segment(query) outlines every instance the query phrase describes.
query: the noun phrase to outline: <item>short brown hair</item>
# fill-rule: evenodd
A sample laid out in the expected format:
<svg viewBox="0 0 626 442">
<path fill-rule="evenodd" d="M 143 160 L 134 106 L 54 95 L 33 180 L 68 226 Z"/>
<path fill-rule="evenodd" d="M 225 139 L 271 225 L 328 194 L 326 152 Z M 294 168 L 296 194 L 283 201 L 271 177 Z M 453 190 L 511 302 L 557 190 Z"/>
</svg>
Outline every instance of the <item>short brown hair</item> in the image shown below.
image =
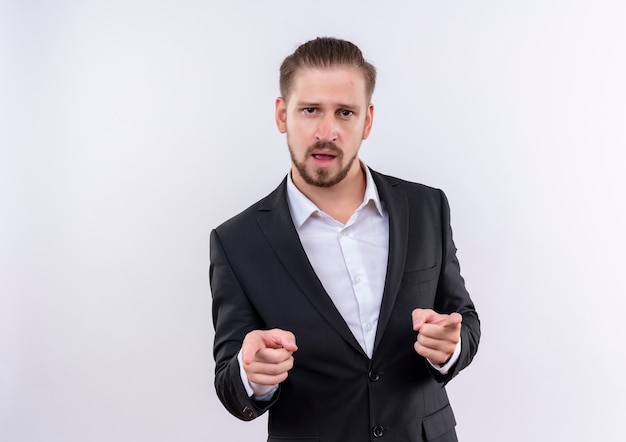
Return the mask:
<svg viewBox="0 0 626 442">
<path fill-rule="evenodd" d="M 283 99 L 287 100 L 294 80 L 295 75 L 298 69 L 307 67 L 326 68 L 344 65 L 359 69 L 365 77 L 367 98 L 369 103 L 374 90 L 376 79 L 376 68 L 364 59 L 361 50 L 355 45 L 349 41 L 327 37 L 318 37 L 299 46 L 292 54 L 285 58 L 280 68 L 280 91 Z"/>
</svg>

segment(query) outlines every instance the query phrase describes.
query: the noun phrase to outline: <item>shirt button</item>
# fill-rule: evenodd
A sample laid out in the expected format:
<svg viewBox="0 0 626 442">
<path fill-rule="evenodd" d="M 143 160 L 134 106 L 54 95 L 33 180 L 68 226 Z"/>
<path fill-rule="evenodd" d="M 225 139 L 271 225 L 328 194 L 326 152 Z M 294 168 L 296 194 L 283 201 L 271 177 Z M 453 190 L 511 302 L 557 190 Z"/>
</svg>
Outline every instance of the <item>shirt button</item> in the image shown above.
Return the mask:
<svg viewBox="0 0 626 442">
<path fill-rule="evenodd" d="M 342 232 L 341 230 L 341 235 L 345 237 L 349 236 L 349 232 L 345 230 L 343 230 Z"/>
<path fill-rule="evenodd" d="M 369 332 L 370 331 L 372 330 L 372 324 L 370 323 L 366 323 L 364 326 L 365 330 Z"/>
<path fill-rule="evenodd" d="M 356 275 L 355 278 L 355 282 L 357 283 L 361 283 L 363 280 L 363 276 L 361 275 Z"/>
<path fill-rule="evenodd" d="M 380 425 L 379 425 L 372 427 L 372 434 L 374 437 L 375 438 L 379 438 L 383 436 L 384 434 L 384 427 Z"/>
</svg>

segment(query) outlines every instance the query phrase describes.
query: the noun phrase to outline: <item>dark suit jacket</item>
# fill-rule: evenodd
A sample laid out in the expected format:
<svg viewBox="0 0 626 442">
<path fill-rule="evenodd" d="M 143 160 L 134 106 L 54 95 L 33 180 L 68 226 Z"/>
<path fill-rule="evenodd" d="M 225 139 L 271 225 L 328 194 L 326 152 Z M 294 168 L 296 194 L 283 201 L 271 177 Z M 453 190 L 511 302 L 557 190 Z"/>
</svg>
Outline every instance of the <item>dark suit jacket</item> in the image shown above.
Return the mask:
<svg viewBox="0 0 626 442">
<path fill-rule="evenodd" d="M 364 353 L 312 269 L 293 224 L 287 202 L 285 180 L 270 195 L 212 231 L 210 243 L 210 280 L 213 299 L 213 318 L 215 329 L 214 356 L 216 361 L 215 386 L 220 400 L 232 414 L 243 420 L 250 420 L 269 410 L 269 441 L 328 442 L 362 442 L 374 438 L 391 441 L 456 441 L 454 417 L 443 385 L 470 363 L 477 350 L 480 334 L 479 320 L 460 273 L 449 220 L 449 207 L 444 194 L 439 190 L 372 172 L 381 199 L 389 214 L 390 232 L 388 268 L 372 359 Z M 278 328 L 293 332 L 299 349 L 294 355 L 295 365 L 270 401 L 262 402 L 249 399 L 241 382 L 236 356 L 245 335 L 252 330 Z M 462 349 L 458 362 L 446 376 L 442 376 L 414 351 L 415 333 L 412 329 L 411 311 L 416 308 L 429 308 L 442 313 L 459 312 L 463 317 L 461 337 Z"/>
</svg>

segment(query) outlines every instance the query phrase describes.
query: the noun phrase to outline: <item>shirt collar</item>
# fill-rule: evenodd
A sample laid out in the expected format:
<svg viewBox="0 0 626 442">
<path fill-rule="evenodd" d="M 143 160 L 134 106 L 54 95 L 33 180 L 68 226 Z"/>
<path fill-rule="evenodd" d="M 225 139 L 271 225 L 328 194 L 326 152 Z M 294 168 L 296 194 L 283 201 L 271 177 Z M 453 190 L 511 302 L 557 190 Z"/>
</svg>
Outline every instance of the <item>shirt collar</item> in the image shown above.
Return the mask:
<svg viewBox="0 0 626 442">
<path fill-rule="evenodd" d="M 299 230 L 302 225 L 311 215 L 317 212 L 322 212 L 319 208 L 302 193 L 294 184 L 290 172 L 287 177 L 287 198 L 292 217 L 296 230 Z M 365 164 L 361 162 L 361 167 L 366 176 L 366 187 L 363 201 L 358 210 L 367 204 L 372 201 L 379 215 L 384 216 L 383 209 L 376 185 L 369 169 Z"/>
</svg>

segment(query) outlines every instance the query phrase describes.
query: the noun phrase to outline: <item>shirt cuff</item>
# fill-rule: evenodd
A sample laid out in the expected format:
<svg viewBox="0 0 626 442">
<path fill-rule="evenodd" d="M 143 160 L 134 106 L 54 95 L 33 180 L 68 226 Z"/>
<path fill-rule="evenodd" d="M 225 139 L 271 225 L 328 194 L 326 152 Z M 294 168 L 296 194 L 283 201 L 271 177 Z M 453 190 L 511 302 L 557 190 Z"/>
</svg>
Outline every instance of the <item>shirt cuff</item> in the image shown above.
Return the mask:
<svg viewBox="0 0 626 442">
<path fill-rule="evenodd" d="M 427 359 L 430 365 L 438 371 L 442 375 L 447 375 L 449 371 L 459 358 L 461 350 L 461 342 L 460 339 L 456 346 L 455 350 L 450 358 L 446 363 L 442 365 L 433 363 Z"/>
<path fill-rule="evenodd" d="M 243 368 L 242 355 L 242 350 L 240 350 L 237 355 L 237 359 L 239 366 L 240 376 L 244 387 L 249 397 L 259 401 L 266 401 L 270 400 L 275 392 L 278 388 L 278 385 L 262 385 L 249 381 L 249 380 L 245 371 Z"/>
</svg>

